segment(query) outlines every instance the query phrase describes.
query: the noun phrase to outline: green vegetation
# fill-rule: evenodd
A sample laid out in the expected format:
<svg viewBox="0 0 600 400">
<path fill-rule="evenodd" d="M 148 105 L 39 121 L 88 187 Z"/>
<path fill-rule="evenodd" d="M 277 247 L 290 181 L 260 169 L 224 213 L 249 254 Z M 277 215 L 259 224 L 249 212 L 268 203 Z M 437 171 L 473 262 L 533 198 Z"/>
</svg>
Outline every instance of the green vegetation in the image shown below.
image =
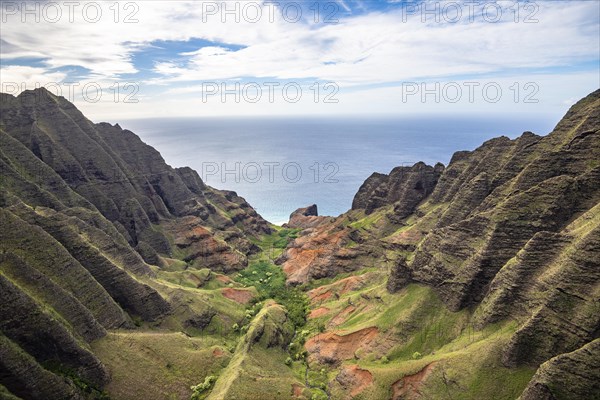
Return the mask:
<svg viewBox="0 0 600 400">
<path fill-rule="evenodd" d="M 259 240 L 254 241 L 261 248 L 262 252 L 253 258 L 247 268 L 237 274 L 234 279 L 246 287 L 254 286 L 259 294 L 257 301 L 272 299 L 286 308 L 290 319 L 298 329 L 305 324 L 308 307 L 308 301 L 304 292 L 298 288 L 287 287 L 285 274 L 280 267 L 273 264 L 272 260 L 281 254 L 282 249 L 286 248 L 289 242 L 298 236 L 299 229 L 292 229 L 280 228 L 270 235 L 265 235 Z"/>
<path fill-rule="evenodd" d="M 181 333 L 151 332 L 126 332 L 114 332 L 92 344 L 92 348 L 104 364 L 111 366 L 112 379 L 106 389 L 115 399 L 126 399 L 139 400 L 155 398 L 189 398 L 192 394 L 191 384 L 219 374 L 222 369 L 228 365 L 231 355 L 227 348 L 230 342 L 214 336 L 195 337 L 191 338 Z"/>
<path fill-rule="evenodd" d="M 289 391 L 293 384 L 299 384 L 291 369 L 286 365 L 285 348 L 293 333 L 293 327 L 286 317 L 284 308 L 272 301 L 267 301 L 249 324 L 243 337 L 239 340 L 232 358 L 227 367 L 221 374 L 207 399 L 214 400 L 223 400 L 233 398 L 266 398 L 285 399 L 289 398 Z"/>
<path fill-rule="evenodd" d="M 385 214 L 390 211 L 389 207 L 385 208 L 382 208 L 368 215 L 364 216 L 357 220 L 349 223 L 349 227 L 350 226 L 357 229 L 362 229 L 367 230 L 373 227 L 380 221 L 381 221 Z"/>
<path fill-rule="evenodd" d="M 283 253 L 283 251 L 293 239 L 297 238 L 300 231 L 300 229 L 283 228 L 273 226 L 273 233 L 261 237 L 257 239 L 255 238 L 251 238 L 252 242 L 260 247 L 262 251 L 259 255 L 254 257 L 254 259 L 259 259 L 273 261 Z"/>
<path fill-rule="evenodd" d="M 272 242 L 273 247 L 280 249 L 285 249 L 290 241 L 298 237 L 298 233 L 301 229 L 291 229 L 283 228 L 275 234 L 279 237 Z"/>
<path fill-rule="evenodd" d="M 259 294 L 258 301 L 263 301 L 271 298 L 288 309 L 288 315 L 296 327 L 300 327 L 304 325 L 308 308 L 308 301 L 305 294 L 297 288 L 286 287 L 285 281 L 286 279 L 285 275 L 281 268 L 265 260 L 251 261 L 250 266 L 236 275 L 235 280 L 245 286 L 254 286 L 257 290 Z"/>
<path fill-rule="evenodd" d="M 212 388 L 212 386 L 216 380 L 216 377 L 211 375 L 206 377 L 203 383 L 191 387 L 192 393 L 190 400 L 201 400 L 204 398 L 207 391 Z"/>
<path fill-rule="evenodd" d="M 88 400 L 110 400 L 110 396 L 104 391 L 80 376 L 77 372 L 56 362 L 48 362 L 43 364 L 46 369 L 53 372 L 58 375 L 62 376 L 72 382 L 74 386 L 78 388 L 81 392 L 86 394 Z M 2 394 L 1 390 L 0 394 Z"/>
</svg>

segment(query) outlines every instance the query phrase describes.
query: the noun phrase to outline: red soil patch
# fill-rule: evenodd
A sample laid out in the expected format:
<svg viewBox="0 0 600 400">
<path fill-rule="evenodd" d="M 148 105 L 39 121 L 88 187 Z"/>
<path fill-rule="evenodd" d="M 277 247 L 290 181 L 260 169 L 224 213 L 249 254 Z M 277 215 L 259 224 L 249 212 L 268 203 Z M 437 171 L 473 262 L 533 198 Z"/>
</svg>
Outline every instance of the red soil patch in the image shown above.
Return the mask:
<svg viewBox="0 0 600 400">
<path fill-rule="evenodd" d="M 368 370 L 362 369 L 356 365 L 349 365 L 343 367 L 341 371 L 336 378 L 336 379 L 345 389 L 350 391 L 350 396 L 353 398 L 362 392 L 367 387 L 373 383 L 373 376 Z"/>
<path fill-rule="evenodd" d="M 218 358 L 222 357 L 224 355 L 224 351 L 223 350 L 219 348 L 215 348 L 212 353 L 213 357 Z"/>
<path fill-rule="evenodd" d="M 175 244 L 179 246 L 185 247 L 191 244 L 211 237 L 211 232 L 201 225 L 201 221 L 198 217 L 188 216 L 180 219 L 177 224 L 170 225 L 170 227 L 175 235 Z"/>
<path fill-rule="evenodd" d="M 349 315 L 353 313 L 356 309 L 356 307 L 351 305 L 349 305 L 331 320 L 331 324 L 335 326 L 339 325 L 343 323 L 348 319 Z"/>
<path fill-rule="evenodd" d="M 222 283 L 228 284 L 233 282 L 233 280 L 227 276 L 223 275 L 216 275 L 216 280 Z"/>
<path fill-rule="evenodd" d="M 330 311 L 329 308 L 325 307 L 321 307 L 311 311 L 311 312 L 308 316 L 309 319 L 317 318 L 322 316 L 326 314 Z"/>
<path fill-rule="evenodd" d="M 343 360 L 351 359 L 355 356 L 355 352 L 360 349 L 368 348 L 379 333 L 377 327 L 370 327 L 349 334 L 343 335 L 333 332 L 326 332 L 315 336 L 306 342 L 305 347 L 310 354 L 320 362 L 333 364 Z"/>
<path fill-rule="evenodd" d="M 338 289 L 340 294 L 344 294 L 350 291 L 353 291 L 359 289 L 363 286 L 364 282 L 364 278 L 361 276 L 352 276 L 341 280 L 333 284 Z"/>
<path fill-rule="evenodd" d="M 298 384 L 292 384 L 292 390 L 291 392 L 293 397 L 301 397 L 303 392 L 304 387 Z"/>
<path fill-rule="evenodd" d="M 312 268 L 323 268 L 323 263 L 327 264 L 330 256 L 340 249 L 342 239 L 347 235 L 347 231 L 332 231 L 325 229 L 316 228 L 312 233 L 295 239 L 292 247 L 288 248 L 285 254 L 286 260 L 282 267 L 287 276 L 288 282 L 301 283 L 307 282 Z"/>
<path fill-rule="evenodd" d="M 309 297 L 311 302 L 318 303 L 325 301 L 331 297 L 333 292 L 329 291 L 324 291 L 326 292 L 319 294 L 314 292 L 317 290 L 314 290 L 307 293 Z"/>
<path fill-rule="evenodd" d="M 435 364 L 436 363 L 430 363 L 418 372 L 412 375 L 408 375 L 395 382 L 392 386 L 393 395 L 391 400 L 410 400 L 417 399 L 421 396 L 419 390 L 422 384 L 428 377 L 431 373 Z"/>
<path fill-rule="evenodd" d="M 287 251 L 288 262 L 287 260 L 282 267 L 289 280 L 301 282 L 307 282 L 310 269 L 313 262 L 320 257 L 323 252 L 321 249 L 308 249 L 292 248 Z"/>
<path fill-rule="evenodd" d="M 311 302 L 321 302 L 330 298 L 335 293 L 339 295 L 342 295 L 355 290 L 361 289 L 370 275 L 366 273 L 365 275 L 353 276 L 345 278 L 333 283 L 319 287 L 308 292 L 307 294 Z"/>
<path fill-rule="evenodd" d="M 241 304 L 247 304 L 254 296 L 252 292 L 245 290 L 238 289 L 232 288 L 225 288 L 221 290 L 223 296 L 229 299 L 237 302 Z"/>
</svg>

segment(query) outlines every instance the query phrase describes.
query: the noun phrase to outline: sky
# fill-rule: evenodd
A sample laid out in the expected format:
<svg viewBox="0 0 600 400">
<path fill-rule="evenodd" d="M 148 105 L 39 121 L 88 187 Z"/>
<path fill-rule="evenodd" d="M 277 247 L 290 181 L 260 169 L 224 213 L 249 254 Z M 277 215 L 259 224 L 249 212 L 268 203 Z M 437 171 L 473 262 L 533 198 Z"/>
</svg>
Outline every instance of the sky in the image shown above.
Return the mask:
<svg viewBox="0 0 600 400">
<path fill-rule="evenodd" d="M 332 115 L 480 114 L 539 114 L 558 119 L 572 103 L 600 87 L 600 1 L 400 1 L 396 0 L 220 1 L 112 1 L 30 2 L 2 0 L 0 34 L 0 80 L 2 92 L 14 94 L 40 85 L 66 97 L 93 120 L 117 122 L 123 119 L 156 117 Z"/>
</svg>

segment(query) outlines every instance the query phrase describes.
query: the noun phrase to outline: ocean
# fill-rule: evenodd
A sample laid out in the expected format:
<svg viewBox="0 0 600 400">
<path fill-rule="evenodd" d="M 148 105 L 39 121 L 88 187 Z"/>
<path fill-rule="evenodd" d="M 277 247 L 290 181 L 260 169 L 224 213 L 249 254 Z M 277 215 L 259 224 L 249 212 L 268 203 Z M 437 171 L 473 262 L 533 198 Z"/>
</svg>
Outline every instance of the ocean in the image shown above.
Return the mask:
<svg viewBox="0 0 600 400">
<path fill-rule="evenodd" d="M 336 216 L 350 209 L 353 197 L 365 179 L 374 172 L 387 173 L 396 166 L 409 166 L 419 161 L 432 165 L 439 161 L 447 165 L 455 151 L 475 149 L 486 140 L 503 135 L 514 139 L 527 129 L 541 135 L 550 132 L 558 120 L 552 121 L 548 118 L 501 116 L 476 117 L 468 116 L 417 116 L 397 118 L 331 118 L 319 117 L 194 118 L 128 120 L 120 123 L 123 128 L 131 130 L 141 137 L 143 141 L 157 149 L 172 167 L 188 166 L 196 170 L 207 184 L 220 189 L 234 190 L 243 197 L 267 220 L 276 224 L 283 224 L 295 209 L 317 203 L 320 215 Z"/>
</svg>

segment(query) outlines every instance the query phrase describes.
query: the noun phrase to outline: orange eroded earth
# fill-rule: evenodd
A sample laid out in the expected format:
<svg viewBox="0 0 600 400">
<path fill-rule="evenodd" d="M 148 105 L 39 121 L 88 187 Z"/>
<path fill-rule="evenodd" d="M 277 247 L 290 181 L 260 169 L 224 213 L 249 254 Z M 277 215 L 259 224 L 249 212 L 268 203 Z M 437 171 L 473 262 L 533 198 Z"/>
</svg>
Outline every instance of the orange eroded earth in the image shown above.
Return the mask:
<svg viewBox="0 0 600 400">
<path fill-rule="evenodd" d="M 305 347 L 312 357 L 318 361 L 324 363 L 334 364 L 344 360 L 354 358 L 356 350 L 368 348 L 379 334 L 378 328 L 374 327 L 370 327 L 346 334 L 341 334 L 334 332 L 325 332 L 313 337 L 306 342 Z"/>
<path fill-rule="evenodd" d="M 318 303 L 323 302 L 327 300 L 333 295 L 331 291 L 326 291 L 320 294 L 316 294 L 311 293 L 314 291 L 312 291 L 308 293 L 310 300 L 310 301 L 314 303 Z"/>
<path fill-rule="evenodd" d="M 213 351 L 213 357 L 218 358 L 222 357 L 224 355 L 224 351 L 223 350 L 219 348 L 215 348 Z"/>
<path fill-rule="evenodd" d="M 308 316 L 309 319 L 317 318 L 322 316 L 326 314 L 330 311 L 329 308 L 325 307 L 321 307 L 316 309 L 311 311 L 311 312 Z"/>
<path fill-rule="evenodd" d="M 309 291 L 307 294 L 311 302 L 316 303 L 329 299 L 333 294 L 342 295 L 355 290 L 361 289 L 364 285 L 370 274 L 366 274 L 362 275 L 348 277 L 327 285 L 325 285 Z"/>
<path fill-rule="evenodd" d="M 217 280 L 222 283 L 228 284 L 233 282 L 233 280 L 227 276 L 223 275 L 216 275 L 216 280 Z"/>
<path fill-rule="evenodd" d="M 343 239 L 346 237 L 348 232 L 344 230 L 333 232 L 329 229 L 324 228 L 322 229 L 316 229 L 310 234 L 295 239 L 291 247 L 286 250 L 286 260 L 282 267 L 287 276 L 289 282 L 302 283 L 308 281 L 312 267 L 322 267 L 322 264 L 327 262 L 328 257 L 340 250 Z"/>
<path fill-rule="evenodd" d="M 298 248 L 292 248 L 287 251 L 287 255 L 290 260 L 284 263 L 283 270 L 290 280 L 292 279 L 299 282 L 305 282 L 308 278 L 310 268 L 313 262 L 320 257 L 323 252 L 323 249 L 308 249 L 306 250 Z"/>
<path fill-rule="evenodd" d="M 420 394 L 419 390 L 422 384 L 428 377 L 431 373 L 434 367 L 435 363 L 430 363 L 418 372 L 412 375 L 408 375 L 395 382 L 392 386 L 393 395 L 392 396 L 392 400 L 411 400 L 420 398 Z"/>
<path fill-rule="evenodd" d="M 247 304 L 254 297 L 253 293 L 247 290 L 244 290 L 232 288 L 225 288 L 220 290 L 223 296 L 231 300 L 233 300 L 241 304 Z"/>
<path fill-rule="evenodd" d="M 292 383 L 292 396 L 295 397 L 301 397 L 303 392 L 304 387 L 298 384 L 294 383 L 293 385 Z"/>
<path fill-rule="evenodd" d="M 350 315 L 351 314 L 356 310 L 356 306 L 350 305 L 343 310 L 339 313 L 333 318 L 331 319 L 330 323 L 332 326 L 336 326 L 340 325 L 346 321 Z"/>
<path fill-rule="evenodd" d="M 348 390 L 351 398 L 353 398 L 362 392 L 367 387 L 373 383 L 373 376 L 368 370 L 362 369 L 356 365 L 347 365 L 342 368 L 336 379 L 347 392 Z"/>
</svg>

